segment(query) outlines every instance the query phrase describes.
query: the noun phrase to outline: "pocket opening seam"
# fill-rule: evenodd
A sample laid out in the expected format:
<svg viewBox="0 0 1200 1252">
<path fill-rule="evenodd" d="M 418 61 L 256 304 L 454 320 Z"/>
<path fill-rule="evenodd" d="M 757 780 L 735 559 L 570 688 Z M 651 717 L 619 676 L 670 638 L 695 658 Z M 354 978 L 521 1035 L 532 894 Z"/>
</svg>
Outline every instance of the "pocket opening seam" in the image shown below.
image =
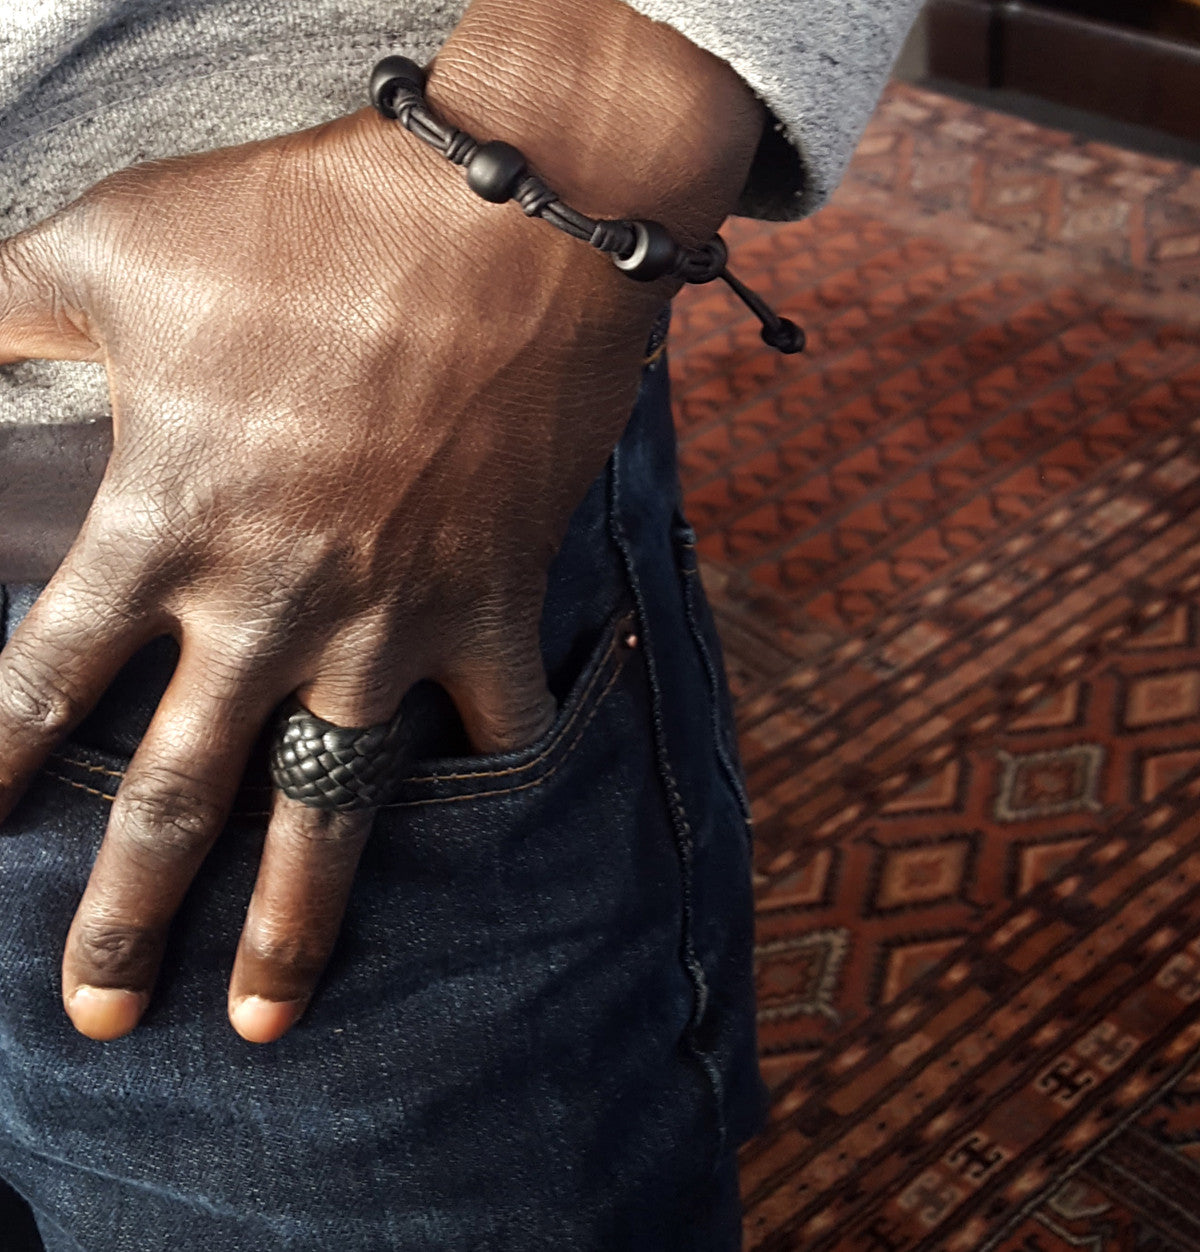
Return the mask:
<svg viewBox="0 0 1200 1252">
<path fill-rule="evenodd" d="M 44 776 L 55 780 L 77 789 L 112 802 L 115 798 L 113 794 L 87 785 L 51 770 L 44 768 L 40 772 Z"/>
<path fill-rule="evenodd" d="M 116 770 L 103 766 L 90 763 L 59 753 L 52 753 L 48 759 L 60 761 L 65 764 L 71 765 L 90 773 L 97 773 L 116 778 L 124 778 L 126 770 Z"/>
<path fill-rule="evenodd" d="M 542 763 L 559 748 L 589 704 L 594 690 L 617 649 L 617 640 L 621 632 L 615 624 L 611 629 L 609 643 L 593 670 L 585 687 L 581 692 L 569 717 L 540 752 L 528 761 L 499 770 L 480 771 L 468 770 L 452 774 L 436 773 L 403 779 L 404 785 L 505 777 L 524 771 Z M 613 680 L 624 665 L 619 665 L 613 675 Z M 627 621 L 627 615 L 620 620 Z"/>
<path fill-rule="evenodd" d="M 618 630 L 614 629 L 607 647 L 597 663 L 570 716 L 553 739 L 536 757 L 520 765 L 501 770 L 418 776 L 404 779 L 401 785 L 405 786 L 471 779 L 501 778 L 539 766 L 557 752 L 559 757 L 548 770 L 530 781 L 499 789 L 487 789 L 461 795 L 401 801 L 379 806 L 379 810 L 429 806 L 506 795 L 540 786 L 556 774 L 566 758 L 575 748 L 624 670 L 624 659 L 613 668 L 603 688 L 593 700 L 593 695 L 617 649 Z M 92 787 L 44 767 L 42 774 L 77 789 L 112 802 L 116 796 L 106 791 Z M 55 754 L 52 758 L 85 770 L 123 779 L 126 772 Z M 270 817 L 270 810 L 233 809 L 230 817 Z M 272 789 L 259 786 L 252 789 L 266 792 Z M 573 729 L 575 736 L 566 742 Z M 577 724 L 586 711 L 582 724 Z"/>
<path fill-rule="evenodd" d="M 580 741 L 588 726 L 602 706 L 624 669 L 623 663 L 614 668 L 606 684 L 589 708 L 587 716 L 579 726 L 571 743 L 562 748 L 559 759 L 547 770 L 537 778 L 505 788 L 484 790 L 468 794 L 446 797 L 432 797 L 416 800 L 396 802 L 381 806 L 381 809 L 395 809 L 453 803 L 496 796 L 501 796 L 535 788 L 544 784 L 558 772 Z M 440 781 L 436 776 L 432 781 Z"/>
</svg>

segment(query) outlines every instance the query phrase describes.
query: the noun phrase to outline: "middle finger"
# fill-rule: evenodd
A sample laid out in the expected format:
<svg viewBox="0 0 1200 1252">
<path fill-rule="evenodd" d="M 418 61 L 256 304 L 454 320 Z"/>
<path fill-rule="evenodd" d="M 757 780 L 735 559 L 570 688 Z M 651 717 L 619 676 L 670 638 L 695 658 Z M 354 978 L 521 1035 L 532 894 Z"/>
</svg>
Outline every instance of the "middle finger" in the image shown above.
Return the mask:
<svg viewBox="0 0 1200 1252">
<path fill-rule="evenodd" d="M 286 1032 L 303 1013 L 334 948 L 346 909 L 357 867 L 373 826 L 374 810 L 340 812 L 315 809 L 277 793 L 256 884 L 237 952 L 229 990 L 229 1017 L 237 1032 L 252 1043 L 272 1042 Z"/>
</svg>

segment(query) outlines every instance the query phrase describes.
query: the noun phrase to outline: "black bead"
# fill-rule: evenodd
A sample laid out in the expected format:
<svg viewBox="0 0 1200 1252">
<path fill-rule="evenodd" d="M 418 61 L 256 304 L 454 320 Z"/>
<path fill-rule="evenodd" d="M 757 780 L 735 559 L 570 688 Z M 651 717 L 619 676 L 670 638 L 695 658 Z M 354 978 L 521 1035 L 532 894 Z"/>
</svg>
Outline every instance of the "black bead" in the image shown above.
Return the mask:
<svg viewBox="0 0 1200 1252">
<path fill-rule="evenodd" d="M 806 334 L 804 330 L 789 319 L 779 317 L 777 326 L 764 326 L 760 335 L 766 344 L 784 354 L 801 354 L 806 348 Z"/>
<path fill-rule="evenodd" d="M 651 282 L 674 272 L 676 268 L 679 252 L 678 246 L 664 226 L 652 221 L 632 221 L 631 225 L 636 236 L 632 254 L 624 258 L 614 254 L 612 258 L 614 264 L 629 277 L 640 282 Z"/>
<path fill-rule="evenodd" d="M 383 116 L 394 120 L 396 115 L 391 104 L 397 91 L 404 90 L 420 95 L 424 93 L 426 78 L 424 68 L 408 58 L 395 55 L 382 59 L 373 69 L 370 80 L 369 91 L 371 103 Z"/>
<path fill-rule="evenodd" d="M 481 145 L 467 167 L 467 182 L 471 189 L 482 198 L 493 203 L 504 203 L 512 198 L 520 182 L 527 174 L 526 160 L 521 152 L 511 145 L 500 141 L 493 141 Z"/>
</svg>

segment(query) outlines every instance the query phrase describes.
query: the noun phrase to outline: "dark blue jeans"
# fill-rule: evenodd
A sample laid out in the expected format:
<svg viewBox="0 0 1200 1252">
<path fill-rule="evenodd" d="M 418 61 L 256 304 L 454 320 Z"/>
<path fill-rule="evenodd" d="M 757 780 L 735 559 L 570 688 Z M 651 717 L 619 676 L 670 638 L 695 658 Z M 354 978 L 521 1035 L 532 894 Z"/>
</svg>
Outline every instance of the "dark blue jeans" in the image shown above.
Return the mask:
<svg viewBox="0 0 1200 1252">
<path fill-rule="evenodd" d="M 153 1005 L 135 1034 L 104 1045 L 75 1034 L 59 1003 L 59 965 L 65 934 L 103 833 L 112 795 L 172 669 L 175 645 L 160 640 L 134 660 L 98 709 L 54 758 L 0 834 L 0 1174 L 31 1202 L 49 1252 L 247 1252 L 255 1248 L 317 1252 L 718 1251 L 740 1248 L 735 1148 L 758 1127 L 764 1102 L 755 1056 L 748 825 L 718 644 L 696 570 L 693 536 L 680 511 L 666 364 L 652 364 L 621 446 L 579 510 L 552 572 L 543 628 L 544 653 L 561 709 L 555 726 L 535 748 L 495 759 L 461 756 L 461 731 L 437 688 L 415 690 L 409 699 L 426 729 L 426 760 L 376 822 L 333 963 L 303 1022 L 280 1042 L 262 1048 L 242 1042 L 225 1021 L 226 982 L 259 858 L 268 796 L 261 759 L 250 769 L 236 813 L 179 914 Z M 7 633 L 38 590 L 7 588 Z"/>
</svg>

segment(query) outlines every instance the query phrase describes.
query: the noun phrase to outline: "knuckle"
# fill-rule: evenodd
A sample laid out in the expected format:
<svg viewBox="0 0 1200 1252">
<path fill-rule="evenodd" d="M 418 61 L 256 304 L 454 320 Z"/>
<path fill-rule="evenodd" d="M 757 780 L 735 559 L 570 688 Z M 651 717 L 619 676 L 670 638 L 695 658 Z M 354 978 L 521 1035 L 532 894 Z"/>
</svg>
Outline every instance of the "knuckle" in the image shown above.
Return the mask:
<svg viewBox="0 0 1200 1252">
<path fill-rule="evenodd" d="M 180 771 L 162 766 L 147 766 L 125 779 L 114 804 L 114 817 L 128 846 L 155 860 L 172 860 L 202 852 L 217 834 L 225 816 L 223 806 Z"/>
<path fill-rule="evenodd" d="M 0 713 L 6 714 L 26 731 L 47 739 L 57 738 L 67 733 L 74 723 L 76 712 L 75 702 L 59 675 L 32 652 L 22 650 L 14 651 L 11 644 L 0 673 Z"/>
<path fill-rule="evenodd" d="M 209 661 L 209 668 L 220 681 L 244 682 L 246 678 L 260 668 L 264 656 L 270 649 L 270 623 L 264 622 L 259 624 L 257 629 L 244 622 L 238 629 L 227 633 L 221 640 L 220 651 L 215 649 Z"/>
<path fill-rule="evenodd" d="M 305 927 L 289 926 L 259 922 L 248 927 L 244 936 L 245 951 L 259 964 L 289 974 L 297 981 L 317 978 L 325 965 L 327 954 L 318 937 L 308 932 Z"/>
<path fill-rule="evenodd" d="M 537 683 L 531 682 L 516 690 L 493 689 L 477 699 L 475 733 L 490 750 L 516 750 L 536 742 L 553 722 L 556 709 L 554 701 L 543 682 Z"/>
<path fill-rule="evenodd" d="M 74 954 L 77 960 L 89 970 L 113 979 L 137 978 L 150 974 L 156 961 L 162 938 L 160 931 L 99 918 L 88 918 L 78 924 L 73 937 Z"/>
</svg>

